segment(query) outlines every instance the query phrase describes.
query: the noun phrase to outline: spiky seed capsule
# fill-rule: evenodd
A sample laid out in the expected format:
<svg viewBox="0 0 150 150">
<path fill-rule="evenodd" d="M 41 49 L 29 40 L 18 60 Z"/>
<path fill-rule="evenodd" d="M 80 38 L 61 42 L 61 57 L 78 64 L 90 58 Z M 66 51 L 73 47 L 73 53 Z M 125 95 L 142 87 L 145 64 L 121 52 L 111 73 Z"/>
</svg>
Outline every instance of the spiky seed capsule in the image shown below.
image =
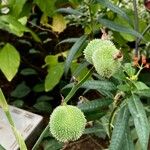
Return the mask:
<svg viewBox="0 0 150 150">
<path fill-rule="evenodd" d="M 121 64 L 120 61 L 120 57 L 122 57 L 122 55 L 117 55 L 120 54 L 120 51 L 116 49 L 115 45 L 109 40 L 101 39 L 94 39 L 88 44 L 84 51 L 85 58 L 91 63 L 93 64 L 96 70 L 101 76 L 109 78 L 111 76 L 118 70 Z"/>
<path fill-rule="evenodd" d="M 59 141 L 62 142 L 73 141 L 79 139 L 80 137 L 83 133 L 85 128 L 86 122 L 85 116 L 84 115 L 82 111 L 78 108 L 74 106 L 69 105 L 65 105 L 63 106 L 59 106 L 55 109 L 51 115 L 50 120 L 49 127 L 50 125 L 50 131 L 55 138 Z"/>
<path fill-rule="evenodd" d="M 113 43 L 108 40 L 96 39 L 95 39 L 91 41 L 90 42 L 87 46 L 84 51 L 84 53 L 86 60 L 92 64 L 93 64 L 92 56 L 94 52 L 95 51 L 100 48 L 101 48 L 105 45 L 113 45 Z"/>
</svg>

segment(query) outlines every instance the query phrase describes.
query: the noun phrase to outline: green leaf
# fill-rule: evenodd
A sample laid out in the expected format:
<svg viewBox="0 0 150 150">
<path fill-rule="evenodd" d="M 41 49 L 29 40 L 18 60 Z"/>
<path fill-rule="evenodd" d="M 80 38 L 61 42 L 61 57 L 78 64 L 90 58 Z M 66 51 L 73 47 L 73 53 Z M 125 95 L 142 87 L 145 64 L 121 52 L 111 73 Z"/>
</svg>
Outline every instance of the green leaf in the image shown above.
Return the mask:
<svg viewBox="0 0 150 150">
<path fill-rule="evenodd" d="M 43 12 L 44 14 L 48 16 L 52 16 L 53 15 L 55 10 L 56 10 L 55 4 L 56 0 L 44 0 L 44 2 L 40 0 L 34 0 L 34 1 Z"/>
<path fill-rule="evenodd" d="M 4 111 L 8 111 L 8 105 L 6 100 L 0 87 L 0 108 L 1 106 Z"/>
<path fill-rule="evenodd" d="M 81 80 L 85 75 L 85 73 L 86 75 L 88 71 L 89 71 L 87 67 L 89 63 L 88 64 L 86 60 L 84 63 L 81 63 L 73 62 L 71 66 L 71 70 L 72 76 L 78 80 Z"/>
<path fill-rule="evenodd" d="M 87 113 L 85 113 L 85 114 L 87 121 L 92 121 L 97 120 L 101 118 L 107 114 L 107 112 L 108 111 L 104 110 L 101 112 L 102 111 L 98 111 Z"/>
<path fill-rule="evenodd" d="M 10 104 L 14 104 L 12 105 L 20 108 L 23 107 L 24 103 L 24 101 L 20 99 L 18 99 L 14 101 Z"/>
<path fill-rule="evenodd" d="M 112 91 L 116 89 L 116 87 L 112 82 L 106 81 L 99 81 L 93 80 L 89 80 L 87 81 L 80 87 L 90 89 L 94 89 L 97 90 L 95 89 L 103 90 Z"/>
<path fill-rule="evenodd" d="M 33 91 L 36 92 L 44 92 L 45 89 L 44 84 L 45 83 L 40 83 L 36 84 L 33 88 Z"/>
<path fill-rule="evenodd" d="M 114 22 L 121 24 L 131 29 L 132 29 L 132 25 L 126 20 L 122 17 L 118 16 L 116 17 L 115 18 Z M 131 42 L 135 41 L 135 37 L 133 35 L 121 32 L 120 34 L 126 41 L 130 41 Z M 129 14 L 130 18 L 133 13 L 132 11 L 132 14 Z M 129 19 L 132 20 L 132 18 Z"/>
<path fill-rule="evenodd" d="M 15 17 L 18 17 L 22 11 L 24 5 L 27 0 L 18 0 L 20 1 L 16 0 L 13 0 L 10 6 L 11 7 L 11 11 L 10 14 Z"/>
<path fill-rule="evenodd" d="M 63 64 L 62 63 L 58 63 L 58 64 L 54 66 L 49 68 L 48 71 L 48 73 L 45 80 L 45 91 L 49 91 L 53 89 L 59 82 L 62 76 L 64 71 Z"/>
<path fill-rule="evenodd" d="M 138 96 L 134 95 L 132 95 L 132 96 L 128 98 L 128 106 L 131 114 L 133 118 L 135 127 L 137 132 L 138 137 L 143 150 L 147 150 L 149 138 L 150 131 L 149 129 L 149 125 L 145 110 L 144 111 L 144 107 L 140 100 Z"/>
<path fill-rule="evenodd" d="M 70 4 L 71 2 L 73 6 L 77 6 L 82 2 L 79 0 L 69 0 Z"/>
<path fill-rule="evenodd" d="M 114 12 L 118 14 L 122 17 L 128 21 L 129 21 L 129 17 L 127 15 L 123 10 L 123 9 L 120 8 L 112 3 L 110 2 L 112 1 L 106 0 L 97 0 L 97 2 L 98 2 L 102 5 L 108 8 Z"/>
<path fill-rule="evenodd" d="M 69 7 L 67 8 L 61 8 L 57 9 L 57 11 L 55 12 L 64 13 L 71 14 L 79 16 L 79 15 L 83 15 L 81 12 L 76 10 Z"/>
<path fill-rule="evenodd" d="M 133 91 L 133 93 L 139 95 L 141 97 L 150 97 L 150 89 L 145 89 L 147 90 L 137 90 Z"/>
<path fill-rule="evenodd" d="M 85 81 L 85 83 L 82 83 L 84 84 L 79 87 L 82 88 L 83 88 L 95 90 L 100 90 L 111 91 L 116 90 L 116 89 L 115 85 L 111 82 L 107 81 L 100 81 L 92 80 L 89 80 Z M 75 84 L 71 83 L 69 84 L 64 87 L 63 88 L 62 90 L 69 88 L 70 88 Z"/>
<path fill-rule="evenodd" d="M 97 127 L 92 127 L 90 128 L 86 128 L 83 134 L 91 134 L 100 132 L 104 132 L 104 129 Z"/>
<path fill-rule="evenodd" d="M 81 47 L 85 42 L 87 38 L 87 35 L 84 35 L 80 37 L 72 47 L 70 50 L 65 63 L 65 74 L 67 75 L 68 72 L 72 61 L 75 56 L 75 55 L 79 50 Z"/>
<path fill-rule="evenodd" d="M 123 68 L 125 72 L 126 72 L 129 77 L 133 76 L 133 74 L 134 76 L 136 72 L 135 67 L 134 69 L 131 63 L 125 63 L 124 67 Z"/>
<path fill-rule="evenodd" d="M 135 150 L 133 142 L 131 135 L 131 132 L 129 127 L 128 125 L 124 136 L 123 148 L 122 146 L 123 150 Z"/>
<path fill-rule="evenodd" d="M 40 42 L 41 42 L 41 41 L 37 35 L 32 31 L 28 28 L 19 22 L 19 20 L 18 20 L 12 16 L 10 15 L 3 15 L 1 16 L 0 17 L 0 29 L 5 30 L 9 32 L 18 36 L 22 36 L 24 32 L 30 32 L 35 41 Z"/>
<path fill-rule="evenodd" d="M 131 91 L 131 87 L 129 85 L 125 84 L 121 84 L 116 87 L 121 91 L 126 92 L 127 92 Z"/>
<path fill-rule="evenodd" d="M 123 143 L 126 130 L 126 127 L 127 129 L 130 114 L 128 109 L 127 107 L 123 107 L 119 112 L 117 115 L 116 121 L 112 134 L 111 141 L 110 145 L 109 150 L 121 150 L 123 145 L 122 145 Z"/>
<path fill-rule="evenodd" d="M 18 85 L 17 86 L 14 91 L 11 92 L 11 96 L 17 98 L 22 98 L 29 94 L 31 90 L 30 89 L 25 83 L 24 81 L 22 82 Z"/>
<path fill-rule="evenodd" d="M 63 40 L 56 45 L 59 45 L 65 43 L 74 43 L 80 38 L 69 38 L 64 40 Z"/>
<path fill-rule="evenodd" d="M 22 69 L 20 73 L 21 74 L 25 76 L 32 75 L 36 75 L 37 73 L 34 69 L 30 68 L 24 68 L 26 69 Z"/>
<path fill-rule="evenodd" d="M 98 19 L 98 22 L 107 27 L 114 31 L 127 33 L 132 35 L 136 37 L 139 37 L 143 39 L 142 35 L 133 29 L 131 29 L 127 27 L 114 22 L 107 19 L 102 19 L 100 16 Z"/>
<path fill-rule="evenodd" d="M 100 98 L 102 99 L 97 99 L 90 101 L 84 102 L 78 105 L 79 110 L 80 109 L 85 113 L 89 113 L 93 111 L 97 111 L 97 110 L 101 111 L 102 108 L 109 106 L 109 104 L 113 103 L 112 102 L 112 99 L 108 98 Z"/>
<path fill-rule="evenodd" d="M 20 56 L 18 52 L 11 44 L 7 43 L 0 51 L 0 68 L 2 72 L 3 72 L 5 76 L 8 80 L 9 81 L 11 81 L 16 74 L 18 70 L 20 63 Z"/>
<path fill-rule="evenodd" d="M 58 64 L 58 56 L 56 55 L 47 55 L 45 58 L 45 63 L 47 63 L 43 66 L 46 67 L 44 66 L 52 67 Z"/>
<path fill-rule="evenodd" d="M 138 81 L 134 83 L 135 86 L 137 90 L 150 90 L 150 88 L 145 84 L 142 82 Z"/>
<path fill-rule="evenodd" d="M 40 101 L 36 103 L 33 107 L 35 108 L 40 112 L 44 112 L 48 113 L 52 112 L 52 108 L 50 103 L 46 101 Z"/>
<path fill-rule="evenodd" d="M 43 95 L 39 97 L 38 97 L 36 101 L 38 102 L 43 101 L 48 101 L 53 100 L 53 97 L 47 96 L 48 95 Z"/>
<path fill-rule="evenodd" d="M 57 14 L 59 13 L 53 15 L 52 26 L 51 25 L 53 32 L 55 32 L 59 34 L 65 30 L 67 26 L 67 22 L 62 14 Z"/>
</svg>

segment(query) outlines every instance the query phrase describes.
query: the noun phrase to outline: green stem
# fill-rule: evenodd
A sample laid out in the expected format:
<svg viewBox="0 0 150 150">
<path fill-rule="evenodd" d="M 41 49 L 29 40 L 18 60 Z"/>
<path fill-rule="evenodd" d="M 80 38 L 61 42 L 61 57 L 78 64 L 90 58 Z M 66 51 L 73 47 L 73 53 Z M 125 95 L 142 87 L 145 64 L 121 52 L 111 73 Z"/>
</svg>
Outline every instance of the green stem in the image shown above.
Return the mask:
<svg viewBox="0 0 150 150">
<path fill-rule="evenodd" d="M 1 89 L 0 87 L 0 105 L 2 108 L 5 114 L 10 125 L 16 139 L 16 142 L 17 140 L 19 147 L 20 145 L 20 150 L 27 150 L 27 148 L 23 138 L 20 133 L 19 135 L 16 131 L 18 130 L 15 128 L 15 125 L 13 119 L 9 110 L 9 107 L 5 98 Z"/>
<path fill-rule="evenodd" d="M 19 138 L 15 130 L 15 125 L 10 112 L 9 110 L 5 111 L 4 111 L 6 116 L 8 120 L 10 125 L 11 125 L 11 128 L 17 141 L 19 145 L 20 146 L 20 141 L 24 146 L 23 145 L 21 149 L 21 146 L 20 149 L 21 150 L 27 150 L 27 148 L 23 138 L 21 140 L 20 137 Z"/>
<path fill-rule="evenodd" d="M 116 113 L 120 107 L 120 106 L 122 102 L 121 99 L 120 101 L 117 105 L 113 110 L 110 117 L 109 122 L 108 129 L 109 133 L 109 137 L 113 136 L 112 135 L 112 124 L 113 124 Z"/>
<path fill-rule="evenodd" d="M 8 120 L 11 125 L 11 126 L 15 127 L 13 120 L 9 111 L 5 111 L 5 115 L 6 115 Z"/>
<path fill-rule="evenodd" d="M 44 137 L 47 131 L 48 133 L 49 129 L 49 123 L 45 128 L 44 130 L 36 142 L 32 149 L 32 150 L 36 150 L 40 144 Z"/>
<path fill-rule="evenodd" d="M 69 93 L 64 100 L 63 103 L 67 103 L 72 97 L 75 93 L 85 81 L 89 78 L 92 73 L 94 69 L 93 67 L 82 79 L 79 83 L 75 84 Z"/>
<path fill-rule="evenodd" d="M 92 1 L 88 2 L 90 3 L 84 3 L 88 6 L 90 19 L 91 32 L 92 34 L 91 35 L 91 39 L 93 39 L 94 35 L 94 21 L 92 12 L 91 7 L 91 5 Z"/>
<path fill-rule="evenodd" d="M 144 30 L 142 33 L 142 36 L 144 36 L 150 28 L 150 23 Z M 138 42 L 139 45 L 142 39 L 142 37 L 140 37 L 137 42 Z"/>
<path fill-rule="evenodd" d="M 137 5 L 137 1 L 135 0 L 133 0 L 134 14 L 134 27 L 137 32 L 139 31 L 139 25 L 138 14 Z M 138 37 L 136 38 L 135 49 L 135 56 L 138 56 Z"/>
<path fill-rule="evenodd" d="M 139 69 L 136 75 L 138 77 L 143 68 L 143 64 L 142 64 Z"/>
</svg>

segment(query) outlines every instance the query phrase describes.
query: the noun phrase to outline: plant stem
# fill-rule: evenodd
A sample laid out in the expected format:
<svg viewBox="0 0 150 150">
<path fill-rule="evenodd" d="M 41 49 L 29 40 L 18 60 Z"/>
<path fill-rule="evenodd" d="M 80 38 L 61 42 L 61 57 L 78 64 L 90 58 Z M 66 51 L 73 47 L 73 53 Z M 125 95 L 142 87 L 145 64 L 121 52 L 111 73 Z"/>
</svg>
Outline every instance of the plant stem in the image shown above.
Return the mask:
<svg viewBox="0 0 150 150">
<path fill-rule="evenodd" d="M 137 5 L 137 1 L 135 0 L 133 0 L 134 14 L 134 27 L 137 32 L 139 31 L 139 23 L 138 14 Z M 136 38 L 135 49 L 135 56 L 138 56 L 138 37 Z"/>
<path fill-rule="evenodd" d="M 10 125 L 15 137 L 17 142 L 20 147 L 20 150 L 27 150 L 27 148 L 25 142 L 23 138 L 19 132 L 17 132 L 17 130 L 15 126 L 15 124 L 11 115 L 10 110 L 9 112 L 9 107 L 5 98 L 1 89 L 0 87 L 0 105 L 2 108 L 5 114 Z"/>
<path fill-rule="evenodd" d="M 120 107 L 120 106 L 122 102 L 121 99 L 115 108 L 114 108 L 111 114 L 109 121 L 109 125 L 108 129 L 109 133 L 109 137 L 113 136 L 112 135 L 112 126 L 111 126 L 113 123 L 116 113 Z"/>
<path fill-rule="evenodd" d="M 92 73 L 94 69 L 94 68 L 95 67 L 91 68 L 91 70 L 83 77 L 81 81 L 74 85 L 70 92 L 69 93 L 63 101 L 63 103 L 67 103 L 72 97 L 75 93 L 85 81 L 89 78 Z"/>
<path fill-rule="evenodd" d="M 87 2 L 84 3 L 88 6 L 89 12 L 90 21 L 91 33 L 91 37 L 89 38 L 93 39 L 94 35 L 94 21 L 92 12 L 91 7 L 91 5 L 92 1 L 89 1 L 89 3 L 85 3 Z"/>
<path fill-rule="evenodd" d="M 15 127 L 13 120 L 9 111 L 5 111 L 5 115 L 6 115 L 9 122 L 11 126 Z"/>
<path fill-rule="evenodd" d="M 45 128 L 44 130 L 36 142 L 32 149 L 32 150 L 36 150 L 44 137 L 46 133 L 47 131 L 48 133 L 49 127 L 49 123 Z"/>
<path fill-rule="evenodd" d="M 150 24 L 149 24 L 142 33 L 142 36 L 144 36 L 150 28 Z M 142 37 L 138 38 L 138 42 L 137 40 L 138 45 L 139 45 L 142 39 Z"/>
</svg>

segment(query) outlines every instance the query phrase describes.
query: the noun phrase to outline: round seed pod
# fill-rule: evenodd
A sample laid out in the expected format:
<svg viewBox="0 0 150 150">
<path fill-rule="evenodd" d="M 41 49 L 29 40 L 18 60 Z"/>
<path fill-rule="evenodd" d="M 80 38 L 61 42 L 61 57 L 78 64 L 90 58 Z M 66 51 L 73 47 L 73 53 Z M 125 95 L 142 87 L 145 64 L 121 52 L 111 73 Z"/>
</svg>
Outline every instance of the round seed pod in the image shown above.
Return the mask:
<svg viewBox="0 0 150 150">
<path fill-rule="evenodd" d="M 94 51 L 92 56 L 93 64 L 95 68 L 98 73 L 99 74 L 103 77 L 109 78 L 111 76 L 119 69 L 121 65 L 120 60 L 116 57 L 119 53 L 120 55 L 120 51 L 116 49 L 116 48 L 112 43 L 111 45 L 111 41 L 107 42 L 104 42 L 102 46 L 95 51 Z"/>
<path fill-rule="evenodd" d="M 95 40 L 90 41 L 90 43 L 88 43 L 88 44 L 84 51 L 83 50 L 86 59 L 89 63 L 93 64 L 92 57 L 93 52 L 98 48 L 101 46 L 101 40 L 97 39 L 93 39 Z"/>
<path fill-rule="evenodd" d="M 82 111 L 78 108 L 74 106 L 68 105 L 62 105 L 64 106 L 59 106 L 55 109 L 51 115 L 49 124 L 50 130 L 50 131 L 55 138 L 59 141 L 61 142 L 74 141 L 80 138 L 80 137 L 83 133 L 85 128 L 86 122 L 85 116 L 84 115 Z"/>
<path fill-rule="evenodd" d="M 100 48 L 101 48 L 105 45 L 110 44 L 108 45 L 113 45 L 113 43 L 112 42 L 108 40 L 99 39 L 95 39 L 91 41 L 90 42 L 87 46 L 84 51 L 84 54 L 86 59 L 89 63 L 93 64 L 92 56 L 94 52 L 95 51 Z"/>
</svg>

